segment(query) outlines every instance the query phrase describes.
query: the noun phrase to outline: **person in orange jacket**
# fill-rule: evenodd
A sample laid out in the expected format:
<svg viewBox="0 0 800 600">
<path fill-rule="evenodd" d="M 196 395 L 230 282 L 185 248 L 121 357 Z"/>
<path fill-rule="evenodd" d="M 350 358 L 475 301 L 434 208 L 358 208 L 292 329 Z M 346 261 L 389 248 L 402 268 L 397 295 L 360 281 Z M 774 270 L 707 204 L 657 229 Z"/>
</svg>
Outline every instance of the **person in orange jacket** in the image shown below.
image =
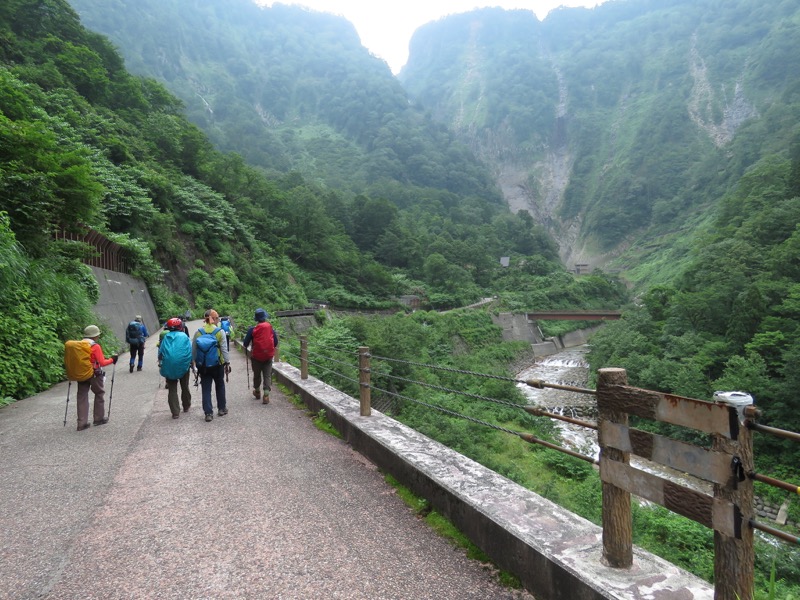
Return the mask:
<svg viewBox="0 0 800 600">
<path fill-rule="evenodd" d="M 104 388 L 105 373 L 102 368 L 111 364 L 116 364 L 118 358 L 116 354 L 109 358 L 104 358 L 103 349 L 97 341 L 101 334 L 99 327 L 95 325 L 89 325 L 84 330 L 84 339 L 88 339 L 91 345 L 91 362 L 94 369 L 94 375 L 86 381 L 78 382 L 77 399 L 77 430 L 82 431 L 90 427 L 88 420 L 89 406 L 89 391 L 94 392 L 93 416 L 93 424 L 96 426 L 108 423 L 108 419 L 105 415 Z"/>
</svg>

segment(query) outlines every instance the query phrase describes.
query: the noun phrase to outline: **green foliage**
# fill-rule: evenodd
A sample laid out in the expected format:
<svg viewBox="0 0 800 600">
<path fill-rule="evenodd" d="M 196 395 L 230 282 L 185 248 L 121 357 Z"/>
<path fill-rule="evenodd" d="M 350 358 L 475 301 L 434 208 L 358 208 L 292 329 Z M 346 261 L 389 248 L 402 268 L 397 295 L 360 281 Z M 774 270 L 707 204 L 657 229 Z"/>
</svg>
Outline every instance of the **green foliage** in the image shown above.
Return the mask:
<svg viewBox="0 0 800 600">
<path fill-rule="evenodd" d="M 63 378 L 63 340 L 80 335 L 84 326 L 95 320 L 85 291 L 72 276 L 50 270 L 49 265 L 41 261 L 31 259 L 22 252 L 10 228 L 8 215 L 0 212 L 0 285 L 5 291 L 0 297 L 0 343 L 6 349 L 0 357 L 0 369 L 5 374 L 0 383 L 0 397 L 20 399 L 39 391 L 42 385 L 51 385 Z"/>
<path fill-rule="evenodd" d="M 709 581 L 713 580 L 714 564 L 714 554 L 713 531 L 695 522 L 675 514 L 662 507 L 645 508 L 634 504 L 633 516 L 634 524 L 634 543 L 641 545 L 662 556 L 670 556 L 670 561 Z"/>
<path fill-rule="evenodd" d="M 329 434 L 341 439 L 342 435 L 327 418 L 325 409 L 320 409 L 316 415 L 312 420 L 316 428 Z"/>
</svg>

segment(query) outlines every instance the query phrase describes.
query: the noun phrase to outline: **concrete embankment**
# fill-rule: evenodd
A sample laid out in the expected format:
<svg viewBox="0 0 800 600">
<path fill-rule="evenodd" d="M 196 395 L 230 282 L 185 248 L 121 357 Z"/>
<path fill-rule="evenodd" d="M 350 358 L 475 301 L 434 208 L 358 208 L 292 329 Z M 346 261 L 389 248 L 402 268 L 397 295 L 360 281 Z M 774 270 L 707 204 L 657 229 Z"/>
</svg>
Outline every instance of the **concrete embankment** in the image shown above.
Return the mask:
<svg viewBox="0 0 800 600">
<path fill-rule="evenodd" d="M 129 322 L 137 315 L 141 316 L 150 333 L 157 331 L 160 326 L 155 308 L 145 283 L 141 280 L 128 275 L 95 267 L 91 267 L 100 288 L 100 298 L 95 307 L 96 314 L 103 320 L 103 324 L 109 327 L 122 343 L 125 339 L 125 329 Z"/>
<path fill-rule="evenodd" d="M 586 344 L 590 338 L 602 325 L 574 331 L 555 337 L 545 338 L 536 322 L 529 320 L 526 314 L 501 313 L 492 317 L 493 322 L 501 328 L 504 341 L 522 341 L 530 343 L 535 357 L 548 356 L 559 352 L 565 349 Z"/>
</svg>

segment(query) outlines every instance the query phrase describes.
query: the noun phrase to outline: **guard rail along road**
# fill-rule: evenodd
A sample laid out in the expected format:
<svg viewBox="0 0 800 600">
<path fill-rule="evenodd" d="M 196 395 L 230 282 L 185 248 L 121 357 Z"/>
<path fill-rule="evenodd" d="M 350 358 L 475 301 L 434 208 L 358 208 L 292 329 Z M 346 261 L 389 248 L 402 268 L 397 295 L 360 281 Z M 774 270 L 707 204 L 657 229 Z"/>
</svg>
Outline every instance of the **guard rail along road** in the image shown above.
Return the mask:
<svg viewBox="0 0 800 600">
<path fill-rule="evenodd" d="M 759 425 L 760 410 L 736 397 L 717 396 L 713 402 L 686 398 L 628 386 L 626 370 L 614 368 L 599 369 L 596 389 L 491 375 L 371 355 L 369 349 L 310 347 L 306 337 L 282 339 L 280 358 L 275 364 L 275 376 L 313 410 L 324 409 L 327 418 L 354 448 L 422 497 L 457 526 L 500 567 L 514 573 L 539 600 L 711 598 L 718 600 L 753 600 L 755 529 L 789 544 L 798 544 L 798 536 L 755 520 L 753 482 L 758 481 L 798 494 L 798 486 L 755 472 L 752 439 L 755 432 L 800 442 L 800 434 Z M 412 402 L 429 409 L 541 445 L 598 466 L 602 485 L 602 527 L 596 526 L 373 409 L 373 401 L 390 410 L 393 402 Z M 714 586 L 632 545 L 632 493 L 715 531 Z M 597 424 L 551 413 L 538 408 L 399 377 L 376 365 L 403 363 L 431 369 L 593 395 L 597 402 Z M 597 460 L 523 432 L 512 430 L 394 391 L 393 381 L 464 396 L 475 402 L 489 402 L 596 430 L 601 451 Z M 709 448 L 696 446 L 628 426 L 629 415 L 699 431 L 709 436 Z M 708 482 L 708 494 L 687 483 L 642 471 L 631 464 L 631 455 L 655 463 L 687 478 Z M 357 399 L 341 390 L 355 392 Z M 310 368 L 319 378 L 309 377 Z"/>
</svg>

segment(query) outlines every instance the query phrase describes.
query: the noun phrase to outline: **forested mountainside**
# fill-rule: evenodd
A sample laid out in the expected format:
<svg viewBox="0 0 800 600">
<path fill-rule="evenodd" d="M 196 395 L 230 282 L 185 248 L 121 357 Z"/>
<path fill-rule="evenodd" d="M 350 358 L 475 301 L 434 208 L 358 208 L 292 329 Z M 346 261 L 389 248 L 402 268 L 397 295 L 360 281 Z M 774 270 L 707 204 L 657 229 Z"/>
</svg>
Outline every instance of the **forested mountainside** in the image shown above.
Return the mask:
<svg viewBox="0 0 800 600">
<path fill-rule="evenodd" d="M 262 9 L 251 0 L 200 2 L 189 0 L 75 0 L 71 2 L 87 27 L 105 34 L 119 47 L 131 71 L 158 79 L 184 101 L 188 118 L 203 129 L 220 149 L 239 153 L 251 164 L 264 167 L 270 172 L 298 171 L 306 177 L 336 189 L 381 196 L 399 204 L 407 203 L 410 188 L 425 188 L 480 198 L 482 202 L 501 204 L 501 199 L 489 172 L 447 128 L 430 120 L 423 111 L 410 105 L 407 95 L 384 61 L 373 56 L 361 45 L 354 27 L 343 18 L 284 4 Z M 418 195 L 430 197 L 432 192 L 420 189 Z"/>
<path fill-rule="evenodd" d="M 800 5 L 793 0 L 611 0 L 593 9 L 556 9 L 541 23 L 530 12 L 486 9 L 448 17 L 420 28 L 411 39 L 409 60 L 399 77 L 413 99 L 458 133 L 494 171 L 512 210 L 526 209 L 556 237 L 565 264 L 583 263 L 626 270 L 655 258 L 654 251 L 683 244 L 745 172 L 763 158 L 785 157 L 796 135 L 800 105 Z M 674 269 L 628 272 L 631 279 L 666 282 L 676 275 Z M 661 263 L 679 263 L 682 255 L 674 255 Z"/>
</svg>

